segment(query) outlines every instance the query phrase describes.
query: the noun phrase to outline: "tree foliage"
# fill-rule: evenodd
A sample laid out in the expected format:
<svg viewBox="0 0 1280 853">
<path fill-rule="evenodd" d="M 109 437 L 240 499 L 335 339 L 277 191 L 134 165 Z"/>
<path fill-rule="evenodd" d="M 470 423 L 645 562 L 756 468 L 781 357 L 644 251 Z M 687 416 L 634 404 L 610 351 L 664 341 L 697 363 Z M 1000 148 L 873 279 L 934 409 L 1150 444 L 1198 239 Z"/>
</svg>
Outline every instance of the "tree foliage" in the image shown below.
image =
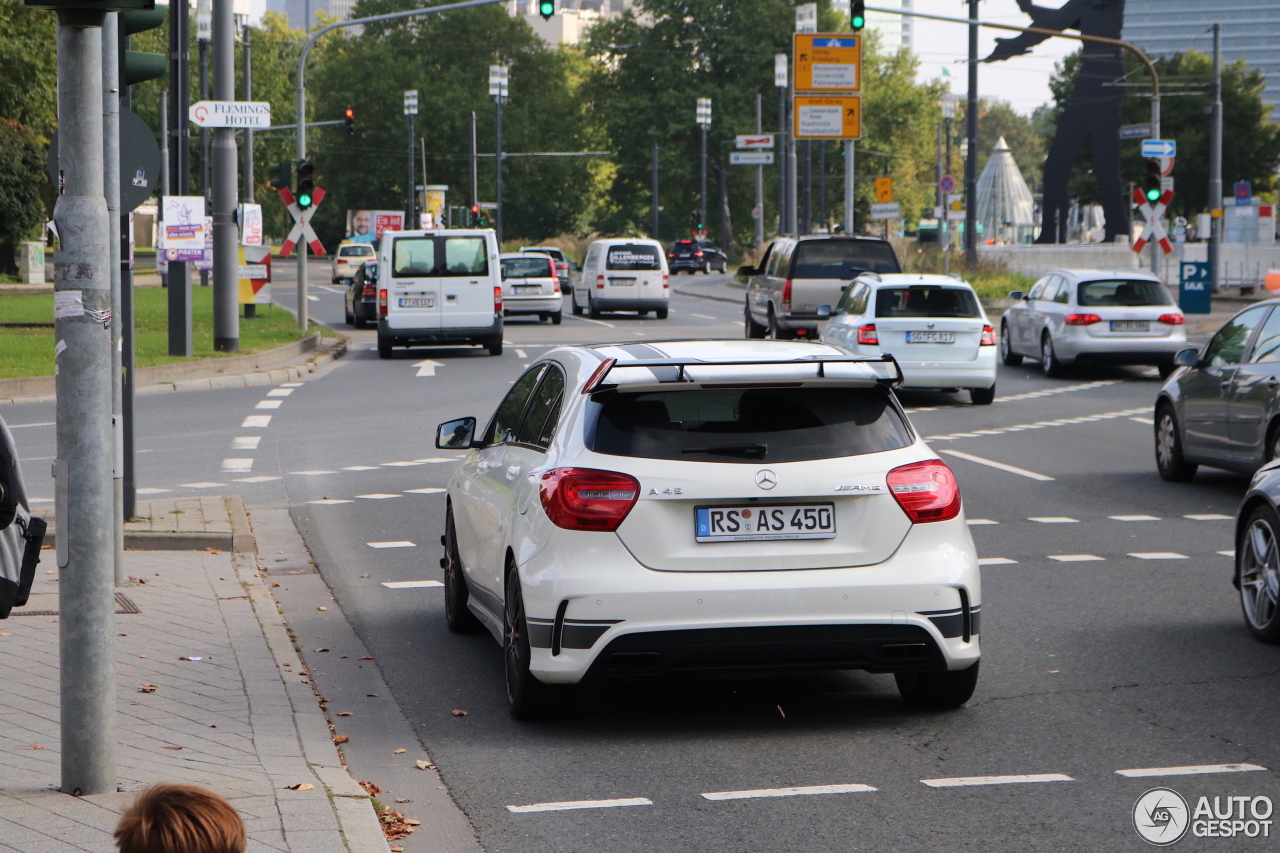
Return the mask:
<svg viewBox="0 0 1280 853">
<path fill-rule="evenodd" d="M 56 127 L 57 62 L 56 57 L 56 16 L 51 12 L 24 6 L 21 0 L 0 0 L 0 67 L 5 70 L 0 76 L 0 116 L 28 126 L 40 141 L 46 143 Z"/>
<path fill-rule="evenodd" d="M 14 120 L 0 118 L 0 242 L 11 249 L 18 241 L 38 238 L 41 226 L 49 213 L 42 190 L 48 183 L 45 161 L 46 146 L 41 145 L 32 129 Z"/>
</svg>

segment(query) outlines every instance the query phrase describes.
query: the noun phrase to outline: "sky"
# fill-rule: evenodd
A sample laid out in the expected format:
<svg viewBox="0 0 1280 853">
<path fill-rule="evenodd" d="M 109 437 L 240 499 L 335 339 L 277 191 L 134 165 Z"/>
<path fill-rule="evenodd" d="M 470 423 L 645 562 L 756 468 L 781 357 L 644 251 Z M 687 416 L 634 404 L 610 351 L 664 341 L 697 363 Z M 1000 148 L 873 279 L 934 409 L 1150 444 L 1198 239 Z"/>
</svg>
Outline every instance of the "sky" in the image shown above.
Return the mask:
<svg viewBox="0 0 1280 853">
<path fill-rule="evenodd" d="M 1080 42 L 1064 39 L 1050 39 L 1035 48 L 1031 54 L 992 64 L 979 64 L 979 93 L 983 97 L 1010 102 L 1017 112 L 1029 115 L 1035 108 L 1051 99 L 1048 85 L 1055 63 L 1078 48 Z M 913 49 L 920 62 L 920 80 L 931 80 L 941 76 L 944 67 L 950 71 L 953 92 L 963 97 L 967 92 L 967 28 L 961 25 L 916 18 L 913 22 Z M 1016 0 L 982 0 L 979 4 L 980 20 L 1024 26 L 1030 24 L 1030 19 L 1019 10 Z M 913 0 L 913 11 L 956 17 L 967 17 L 967 0 Z M 979 57 L 986 57 L 994 47 L 996 38 L 1017 35 L 985 28 L 979 28 Z M 1039 4 L 1054 7 L 1061 6 L 1065 0 L 1039 0 Z M 868 5 L 881 5 L 871 0 Z"/>
</svg>

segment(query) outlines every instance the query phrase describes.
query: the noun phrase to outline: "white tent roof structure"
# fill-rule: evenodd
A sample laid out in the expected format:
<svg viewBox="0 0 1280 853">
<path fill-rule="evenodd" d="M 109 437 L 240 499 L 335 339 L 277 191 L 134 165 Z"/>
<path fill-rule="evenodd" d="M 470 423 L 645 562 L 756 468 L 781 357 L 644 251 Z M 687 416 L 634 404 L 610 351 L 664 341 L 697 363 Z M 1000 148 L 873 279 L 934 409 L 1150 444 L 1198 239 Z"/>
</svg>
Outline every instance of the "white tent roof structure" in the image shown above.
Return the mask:
<svg viewBox="0 0 1280 853">
<path fill-rule="evenodd" d="M 1000 137 L 978 182 L 976 217 L 983 225 L 985 238 L 991 241 L 1020 243 L 1028 241 L 1036 228 L 1034 199 L 1004 138 Z"/>
</svg>

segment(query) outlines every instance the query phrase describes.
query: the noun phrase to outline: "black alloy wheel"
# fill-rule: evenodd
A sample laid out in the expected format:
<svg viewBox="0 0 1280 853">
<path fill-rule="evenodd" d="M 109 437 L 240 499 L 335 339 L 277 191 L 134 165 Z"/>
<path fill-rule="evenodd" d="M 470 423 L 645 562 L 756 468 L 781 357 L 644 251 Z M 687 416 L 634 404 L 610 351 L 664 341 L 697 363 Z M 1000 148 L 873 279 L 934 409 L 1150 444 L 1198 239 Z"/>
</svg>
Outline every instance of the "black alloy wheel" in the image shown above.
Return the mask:
<svg viewBox="0 0 1280 853">
<path fill-rule="evenodd" d="M 468 607 L 469 593 L 457 546 L 455 524 L 452 509 L 448 508 L 446 520 L 446 530 L 443 540 L 445 553 L 442 560 L 444 573 L 445 618 L 448 628 L 455 633 L 476 633 L 484 627 Z"/>
<path fill-rule="evenodd" d="M 576 685 L 549 685 L 538 680 L 530 671 L 531 652 L 518 569 L 509 565 L 505 593 L 503 644 L 504 648 L 504 671 L 507 695 L 511 713 L 517 720 L 535 720 L 559 717 L 571 712 L 576 696 Z"/>
<path fill-rule="evenodd" d="M 1000 352 L 1003 364 L 1010 367 L 1016 367 L 1022 364 L 1023 357 L 1013 352 L 1010 333 L 1007 323 L 1001 323 Z"/>
<path fill-rule="evenodd" d="M 1280 541 L 1277 536 L 1280 526 L 1280 519 L 1269 505 L 1262 505 L 1252 512 L 1237 547 L 1237 583 L 1246 624 L 1255 637 L 1270 644 L 1280 644 Z"/>
<path fill-rule="evenodd" d="M 1166 402 L 1157 409 L 1154 430 L 1155 450 L 1158 472 L 1164 480 L 1172 482 L 1186 482 L 1194 477 L 1199 464 L 1187 461 L 1183 455 L 1182 440 L 1176 416 L 1171 405 Z"/>
<path fill-rule="evenodd" d="M 954 709 L 961 707 L 971 698 L 975 690 L 979 673 L 979 663 L 975 663 L 966 670 L 937 672 L 895 672 L 895 680 L 901 696 L 908 705 L 921 708 Z"/>
</svg>

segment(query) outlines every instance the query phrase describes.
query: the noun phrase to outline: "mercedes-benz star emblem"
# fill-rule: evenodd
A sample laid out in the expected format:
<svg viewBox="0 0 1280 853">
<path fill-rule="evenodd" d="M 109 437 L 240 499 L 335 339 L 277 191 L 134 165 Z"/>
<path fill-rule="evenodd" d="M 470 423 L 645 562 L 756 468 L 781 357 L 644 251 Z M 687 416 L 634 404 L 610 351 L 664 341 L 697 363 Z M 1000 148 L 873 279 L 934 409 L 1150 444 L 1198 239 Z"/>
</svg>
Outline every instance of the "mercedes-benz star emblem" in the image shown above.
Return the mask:
<svg viewBox="0 0 1280 853">
<path fill-rule="evenodd" d="M 777 484 L 777 478 L 773 471 L 766 469 L 762 469 L 755 475 L 755 483 L 761 488 L 767 490 L 774 488 Z"/>
</svg>

